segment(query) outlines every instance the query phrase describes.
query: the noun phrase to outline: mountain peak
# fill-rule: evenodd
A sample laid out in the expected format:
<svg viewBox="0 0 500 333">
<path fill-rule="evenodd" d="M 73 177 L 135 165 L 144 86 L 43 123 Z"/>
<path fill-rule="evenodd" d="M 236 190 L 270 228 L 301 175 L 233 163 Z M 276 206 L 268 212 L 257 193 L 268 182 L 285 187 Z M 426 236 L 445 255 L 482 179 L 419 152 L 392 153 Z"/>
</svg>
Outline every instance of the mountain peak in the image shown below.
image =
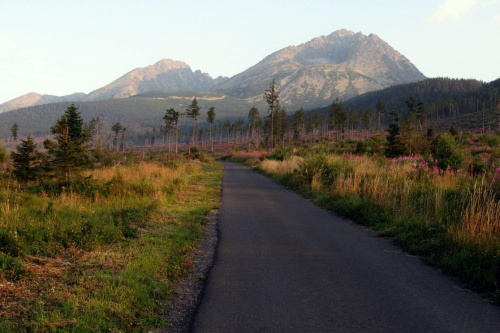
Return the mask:
<svg viewBox="0 0 500 333">
<path fill-rule="evenodd" d="M 190 68 L 187 64 L 181 61 L 175 61 L 171 59 L 163 59 L 153 64 L 155 65 L 145 67 L 145 69 L 152 68 L 160 72 L 165 72 L 172 69 L 185 68 Z"/>
<path fill-rule="evenodd" d="M 353 31 L 345 29 L 342 29 L 335 31 L 331 33 L 328 37 L 332 36 L 333 37 L 339 37 L 352 36 L 357 34 L 353 32 Z"/>
<path fill-rule="evenodd" d="M 297 46 L 290 46 L 273 53 L 251 68 L 215 86 L 214 90 L 233 96 L 257 101 L 261 93 L 274 78 L 281 87 L 282 104 L 291 107 L 315 107 L 329 104 L 336 98 L 346 99 L 369 91 L 381 89 L 392 85 L 422 80 L 426 77 L 407 59 L 375 34 L 367 36 L 360 32 L 356 33 L 349 30 L 344 29 L 335 31 L 327 36 L 320 36 Z"/>
<path fill-rule="evenodd" d="M 4 103 L 0 104 L 0 113 L 5 112 L 16 109 L 21 108 L 32 105 L 39 101 L 42 96 L 43 95 L 33 92 L 29 93 L 21 96 L 8 101 Z"/>
<path fill-rule="evenodd" d="M 168 92 L 188 90 L 199 92 L 209 90 L 212 86 L 220 81 L 212 79 L 209 75 L 198 70 L 194 72 L 191 70 L 190 66 L 183 62 L 170 59 L 162 59 L 154 64 L 143 68 L 136 68 L 108 85 L 92 92 L 88 96 L 85 100 L 89 101 L 118 98 L 126 98 L 135 95 L 156 90 Z"/>
</svg>

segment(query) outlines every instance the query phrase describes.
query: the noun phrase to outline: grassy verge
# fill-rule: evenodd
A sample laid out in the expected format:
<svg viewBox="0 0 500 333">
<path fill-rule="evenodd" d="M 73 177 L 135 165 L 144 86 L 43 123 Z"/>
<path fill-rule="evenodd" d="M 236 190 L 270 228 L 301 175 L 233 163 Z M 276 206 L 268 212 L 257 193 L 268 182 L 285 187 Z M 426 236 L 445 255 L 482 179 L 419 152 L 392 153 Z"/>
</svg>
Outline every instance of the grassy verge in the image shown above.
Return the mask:
<svg viewBox="0 0 500 333">
<path fill-rule="evenodd" d="M 320 206 L 369 226 L 383 236 L 391 237 L 408 252 L 415 254 L 446 272 L 459 278 L 473 290 L 500 304 L 500 168 L 493 168 L 476 176 L 465 171 L 441 170 L 434 166 L 430 166 L 419 157 L 406 157 L 392 160 L 379 156 L 326 153 L 321 151 L 307 150 L 290 155 L 282 160 L 265 160 L 259 163 L 259 170 L 310 199 Z"/>
<path fill-rule="evenodd" d="M 205 214 L 219 206 L 222 169 L 216 164 L 204 164 L 182 161 L 172 163 L 148 162 L 135 165 L 105 168 L 93 171 L 90 180 L 68 183 L 52 183 L 20 187 L 5 180 L 0 193 L 0 271 L 1 275 L 0 294 L 0 331 L 5 332 L 88 332 L 105 331 L 142 332 L 158 326 L 168 325 L 162 321 L 163 306 L 176 281 L 186 274 L 191 265 L 188 255 L 204 232 Z"/>
</svg>

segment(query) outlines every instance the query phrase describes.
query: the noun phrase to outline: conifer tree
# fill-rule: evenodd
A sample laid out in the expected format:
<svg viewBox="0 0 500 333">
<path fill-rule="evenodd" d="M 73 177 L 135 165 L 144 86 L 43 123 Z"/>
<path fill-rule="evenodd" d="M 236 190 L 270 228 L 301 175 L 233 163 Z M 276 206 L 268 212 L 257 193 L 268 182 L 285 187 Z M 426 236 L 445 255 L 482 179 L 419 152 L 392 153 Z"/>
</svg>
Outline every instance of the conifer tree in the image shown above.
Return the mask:
<svg viewBox="0 0 500 333">
<path fill-rule="evenodd" d="M 339 139 L 338 134 L 340 133 L 344 134 L 345 128 L 348 125 L 349 115 L 342 102 L 337 99 L 331 104 L 330 113 L 332 125 L 332 128 L 337 130 L 337 139 Z"/>
<path fill-rule="evenodd" d="M 391 158 L 403 155 L 404 151 L 401 141 L 401 136 L 399 122 L 399 115 L 394 109 L 390 114 L 393 118 L 393 120 L 389 127 L 387 131 L 389 135 L 386 137 L 387 141 L 387 145 L 385 153 L 386 156 Z"/>
<path fill-rule="evenodd" d="M 381 115 L 383 114 L 385 107 L 385 105 L 382 99 L 380 98 L 376 104 L 377 116 L 378 120 L 377 131 L 380 131 L 381 127 Z"/>
<path fill-rule="evenodd" d="M 301 109 L 295 112 L 293 116 L 292 122 L 292 126 L 293 136 L 294 140 L 297 141 L 301 139 L 304 125 L 305 117 L 305 113 L 302 107 Z"/>
<path fill-rule="evenodd" d="M 123 126 L 121 123 L 117 122 L 112 126 L 112 130 L 114 133 L 113 141 L 113 145 L 118 152 L 119 148 L 119 139 L 118 141 L 119 135 L 122 131 L 124 127 Z"/>
<path fill-rule="evenodd" d="M 170 108 L 166 110 L 166 114 L 163 118 L 168 132 L 170 133 L 170 131 L 175 128 L 175 154 L 177 154 L 178 150 L 178 124 L 180 113 L 176 111 L 172 108 Z M 170 141 L 170 134 L 169 135 L 169 143 Z"/>
<path fill-rule="evenodd" d="M 272 150 L 275 146 L 274 131 L 275 126 L 274 125 L 274 120 L 275 114 L 279 109 L 279 91 L 274 78 L 271 84 L 270 83 L 270 87 L 265 93 L 264 98 L 268 104 L 269 116 L 271 121 L 270 125 L 270 129 L 271 140 L 270 144 Z"/>
<path fill-rule="evenodd" d="M 51 131 L 56 141 L 54 142 L 48 139 L 44 141 L 44 146 L 47 150 L 48 156 L 48 163 L 47 168 L 54 176 L 63 177 L 66 181 L 71 178 L 79 176 L 81 172 L 84 168 L 88 167 L 90 160 L 88 154 L 88 143 L 90 136 L 86 130 L 78 108 L 72 104 L 67 109 L 64 114 L 51 129 Z"/>
<path fill-rule="evenodd" d="M 186 114 L 188 117 L 193 119 L 192 142 L 193 146 L 195 144 L 196 124 L 197 117 L 200 115 L 200 108 L 197 101 L 196 97 L 195 96 L 190 106 L 186 109 L 187 113 Z M 189 146 L 189 155 L 191 150 Z"/>
<path fill-rule="evenodd" d="M 211 151 L 213 151 L 213 124 L 215 120 L 215 109 L 212 105 L 212 107 L 210 107 L 208 112 L 207 113 L 207 121 L 210 125 L 210 137 Z"/>
<path fill-rule="evenodd" d="M 255 136 L 255 132 L 257 124 L 257 123 L 260 119 L 260 117 L 258 109 L 254 107 L 252 107 L 249 112 L 248 115 L 248 119 L 251 130 L 251 141 L 254 142 Z M 256 144 L 256 147 L 258 147 L 258 141 Z"/>
<path fill-rule="evenodd" d="M 12 126 L 10 130 L 11 131 L 11 135 L 14 139 L 14 142 L 17 142 L 19 126 L 16 121 Z"/>
<path fill-rule="evenodd" d="M 16 151 L 11 153 L 13 161 L 14 166 L 14 170 L 13 172 L 18 181 L 27 183 L 38 180 L 40 176 L 41 170 L 41 162 L 42 154 L 38 152 L 37 147 L 32 136 L 30 134 L 26 140 L 21 140 L 20 144 L 16 147 Z"/>
</svg>

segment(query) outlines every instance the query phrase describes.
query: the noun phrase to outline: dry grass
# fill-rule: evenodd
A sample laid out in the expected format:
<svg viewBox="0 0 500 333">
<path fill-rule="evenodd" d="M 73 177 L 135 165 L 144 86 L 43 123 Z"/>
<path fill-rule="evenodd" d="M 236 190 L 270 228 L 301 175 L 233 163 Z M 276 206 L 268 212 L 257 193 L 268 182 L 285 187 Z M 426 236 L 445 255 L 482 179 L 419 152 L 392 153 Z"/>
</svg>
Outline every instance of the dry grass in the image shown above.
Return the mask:
<svg viewBox="0 0 500 333">
<path fill-rule="evenodd" d="M 64 188 L 60 194 L 43 192 L 33 195 L 18 185 L 0 188 L 0 230 L 24 250 L 16 258 L 26 271 L 19 280 L 11 280 L 5 272 L 0 272 L 0 332 L 103 331 L 142 331 L 160 323 L 161 306 L 173 283 L 185 273 L 191 264 L 186 258 L 202 231 L 204 214 L 219 204 L 220 169 L 190 162 L 180 162 L 170 167 L 152 161 L 136 165 L 102 168 L 86 175 L 92 178 L 83 188 Z M 89 243 L 82 242 L 82 237 L 88 239 Z"/>
<path fill-rule="evenodd" d="M 265 160 L 260 163 L 260 167 L 262 170 L 271 174 L 277 174 L 281 176 L 288 175 L 286 174 L 291 174 L 295 171 L 299 169 L 300 164 L 304 159 L 298 156 L 297 156 L 293 156 L 283 161 L 269 160 Z"/>
<path fill-rule="evenodd" d="M 423 164 L 423 160 L 404 159 L 392 161 L 379 159 L 375 161 L 373 157 L 352 155 L 327 155 L 328 164 L 335 166 L 336 173 L 334 181 L 330 186 L 325 185 L 324 172 L 315 173 L 309 185 L 313 191 L 330 193 L 331 195 L 356 199 L 364 198 L 373 202 L 378 206 L 394 215 L 399 220 L 411 219 L 418 215 L 428 224 L 440 224 L 455 218 L 455 212 L 446 209 L 448 197 L 451 190 L 461 194 L 456 203 L 462 203 L 463 207 L 457 207 L 462 213 L 459 220 L 454 222 L 450 228 L 450 233 L 459 239 L 467 238 L 469 242 L 473 240 L 478 241 L 495 238 L 500 240 L 500 204 L 496 201 L 494 193 L 484 185 L 484 178 L 474 178 L 466 173 L 447 171 L 440 171 Z M 299 160 L 295 157 L 289 160 L 283 161 L 266 160 L 261 163 L 260 168 L 270 174 L 281 176 L 290 175 L 298 171 L 303 160 Z"/>
</svg>

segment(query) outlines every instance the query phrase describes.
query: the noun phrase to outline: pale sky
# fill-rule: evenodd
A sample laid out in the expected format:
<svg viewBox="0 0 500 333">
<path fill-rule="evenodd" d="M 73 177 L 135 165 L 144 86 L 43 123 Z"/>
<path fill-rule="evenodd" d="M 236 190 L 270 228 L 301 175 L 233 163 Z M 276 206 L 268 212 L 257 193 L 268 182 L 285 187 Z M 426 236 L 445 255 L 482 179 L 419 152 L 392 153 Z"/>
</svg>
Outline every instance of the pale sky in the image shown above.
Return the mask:
<svg viewBox="0 0 500 333">
<path fill-rule="evenodd" d="M 62 96 L 76 92 L 88 93 L 109 83 L 135 68 L 148 66 L 164 58 L 186 62 L 193 69 L 209 73 L 212 77 L 235 75 L 252 66 L 271 53 L 290 45 L 298 45 L 321 35 L 326 35 L 343 28 L 368 35 L 373 32 L 405 56 L 427 77 L 473 78 L 489 82 L 500 77 L 500 0 L 365 0 L 311 0 L 307 1 L 283 0 L 254 0 L 250 1 L 228 0 L 195 1 L 145 0 L 71 0 L 1 0 L 0 5 L 0 104 L 30 92 Z"/>
</svg>

